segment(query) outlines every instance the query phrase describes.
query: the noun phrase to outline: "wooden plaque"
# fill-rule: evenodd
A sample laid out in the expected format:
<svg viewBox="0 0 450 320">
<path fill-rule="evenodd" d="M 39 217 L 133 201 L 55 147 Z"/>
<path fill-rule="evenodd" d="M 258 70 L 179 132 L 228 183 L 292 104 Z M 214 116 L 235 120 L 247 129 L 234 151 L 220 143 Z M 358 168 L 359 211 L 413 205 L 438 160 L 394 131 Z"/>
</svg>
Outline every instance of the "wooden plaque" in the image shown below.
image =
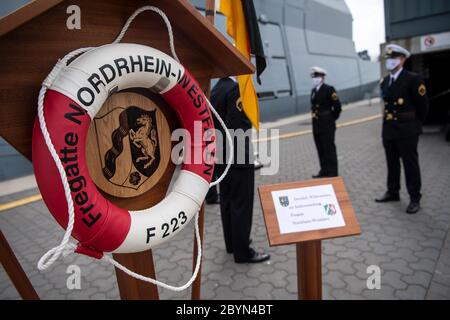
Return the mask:
<svg viewBox="0 0 450 320">
<path fill-rule="evenodd" d="M 148 97 L 138 93 L 130 92 L 122 92 L 113 95 L 107 100 L 92 122 L 89 130 L 87 148 L 87 160 L 89 171 L 94 182 L 101 190 L 112 196 L 123 198 L 136 197 L 151 189 L 162 177 L 170 160 L 171 150 L 171 134 L 168 123 L 160 107 Z"/>
<path fill-rule="evenodd" d="M 270 246 L 274 246 L 298 243 L 349 236 L 359 235 L 361 232 L 356 216 L 342 178 L 338 177 L 336 178 L 330 178 L 280 184 L 260 186 L 258 189 Z M 271 192 L 275 191 L 293 189 L 323 185 L 329 185 L 330 183 L 333 187 L 345 221 L 345 227 L 316 230 L 303 232 L 281 234 Z"/>
</svg>

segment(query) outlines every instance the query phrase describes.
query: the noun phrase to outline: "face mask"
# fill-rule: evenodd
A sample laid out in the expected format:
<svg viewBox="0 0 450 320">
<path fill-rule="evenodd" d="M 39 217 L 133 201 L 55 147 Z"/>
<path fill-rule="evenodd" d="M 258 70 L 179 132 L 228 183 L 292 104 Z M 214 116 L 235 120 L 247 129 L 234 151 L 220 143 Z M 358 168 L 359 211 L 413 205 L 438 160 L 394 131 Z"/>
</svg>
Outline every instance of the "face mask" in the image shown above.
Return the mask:
<svg viewBox="0 0 450 320">
<path fill-rule="evenodd" d="M 399 58 L 390 58 L 386 60 L 386 69 L 389 71 L 391 71 L 395 69 L 400 65 L 401 61 Z"/>
<path fill-rule="evenodd" d="M 313 79 L 312 77 L 312 82 L 314 87 L 316 87 L 322 83 L 323 79 L 320 77 L 314 77 Z"/>
</svg>

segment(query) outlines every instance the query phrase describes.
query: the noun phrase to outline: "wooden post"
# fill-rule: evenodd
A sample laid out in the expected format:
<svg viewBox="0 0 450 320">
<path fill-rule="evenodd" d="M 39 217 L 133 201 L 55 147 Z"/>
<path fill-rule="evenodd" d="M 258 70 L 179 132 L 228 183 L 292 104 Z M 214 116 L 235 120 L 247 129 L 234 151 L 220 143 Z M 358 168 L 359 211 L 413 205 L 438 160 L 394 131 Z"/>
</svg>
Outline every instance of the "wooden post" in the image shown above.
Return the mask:
<svg viewBox="0 0 450 320">
<path fill-rule="evenodd" d="M 322 288 L 321 255 L 321 243 L 320 239 L 315 241 L 310 241 L 296 244 L 297 260 L 298 293 L 298 298 L 302 300 L 322 300 Z"/>
<path fill-rule="evenodd" d="M 205 15 L 207 20 L 214 24 L 215 12 L 215 0 L 206 0 L 205 3 Z"/>
<path fill-rule="evenodd" d="M 27 276 L 13 252 L 2 232 L 0 231 L 0 260 L 2 265 L 22 299 L 27 300 L 39 300 L 39 297 Z"/>
<path fill-rule="evenodd" d="M 121 300 L 159 300 L 158 290 L 155 285 L 133 278 L 116 268 L 116 274 Z M 151 250 L 130 254 L 114 254 L 114 259 L 131 270 L 139 274 L 149 277 L 155 278 L 155 269 Z"/>
<path fill-rule="evenodd" d="M 191 297 L 192 300 L 200 300 L 201 296 L 201 277 L 202 265 L 200 265 L 199 273 L 192 286 Z M 206 0 L 205 5 L 205 13 L 206 19 L 214 25 L 215 11 L 215 0 Z M 203 204 L 199 212 L 199 218 L 198 220 L 200 237 L 202 245 L 203 250 L 204 226 L 204 206 Z M 197 243 L 195 240 L 195 233 L 194 238 L 193 263 L 193 271 L 195 268 L 196 260 L 198 251 L 197 247 Z M 210 98 L 210 87 L 211 85 L 209 80 L 206 86 L 207 90 L 204 92 L 208 99 Z M 201 258 L 200 264 L 202 264 L 202 260 Z"/>
<path fill-rule="evenodd" d="M 194 300 L 200 300 L 201 298 L 201 284 L 202 262 L 202 258 L 200 261 L 200 266 L 199 271 L 197 277 L 193 283 L 192 288 L 191 295 L 191 299 Z M 199 212 L 199 218 L 198 222 L 199 226 L 200 239 L 202 244 L 202 253 L 203 251 L 204 228 L 204 205 L 202 205 Z M 198 250 L 197 243 L 195 239 L 195 233 L 194 235 L 194 239 L 193 262 L 193 270 L 195 269 Z"/>
</svg>

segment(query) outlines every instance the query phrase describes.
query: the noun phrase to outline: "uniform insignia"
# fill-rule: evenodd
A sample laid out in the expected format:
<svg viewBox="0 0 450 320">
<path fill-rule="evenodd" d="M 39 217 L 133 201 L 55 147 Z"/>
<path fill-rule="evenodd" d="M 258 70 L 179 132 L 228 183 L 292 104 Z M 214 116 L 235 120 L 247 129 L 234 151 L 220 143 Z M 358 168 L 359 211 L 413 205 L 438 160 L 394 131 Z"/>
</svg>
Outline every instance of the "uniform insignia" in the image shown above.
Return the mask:
<svg viewBox="0 0 450 320">
<path fill-rule="evenodd" d="M 398 104 L 401 105 L 405 104 L 404 103 L 404 99 L 403 98 L 399 98 L 398 100 Z"/>
<path fill-rule="evenodd" d="M 243 110 L 243 106 L 241 98 L 239 96 L 239 98 L 236 102 L 236 107 L 241 113 Z"/>
<path fill-rule="evenodd" d="M 386 115 L 386 120 L 389 120 L 387 121 L 392 120 L 393 120 L 394 116 L 393 118 L 393 114 L 389 113 Z"/>
<path fill-rule="evenodd" d="M 337 101 L 339 99 L 337 94 L 335 91 L 332 95 L 332 99 L 335 101 Z"/>
<path fill-rule="evenodd" d="M 387 54 L 390 55 L 393 53 L 393 49 L 390 47 L 388 48 L 387 49 Z"/>
<path fill-rule="evenodd" d="M 425 96 L 427 92 L 426 88 L 424 84 L 421 84 L 418 89 L 418 91 L 419 95 L 424 96 Z"/>
</svg>

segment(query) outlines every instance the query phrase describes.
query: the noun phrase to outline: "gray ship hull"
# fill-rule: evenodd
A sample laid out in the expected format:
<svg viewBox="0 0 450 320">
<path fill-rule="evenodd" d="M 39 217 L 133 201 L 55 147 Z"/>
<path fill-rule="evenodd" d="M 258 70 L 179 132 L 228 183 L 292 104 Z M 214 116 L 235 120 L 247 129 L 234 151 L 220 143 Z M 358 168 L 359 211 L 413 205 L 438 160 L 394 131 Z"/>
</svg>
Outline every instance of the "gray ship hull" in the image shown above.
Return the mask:
<svg viewBox="0 0 450 320">
<path fill-rule="evenodd" d="M 336 88 L 343 103 L 351 102 L 371 97 L 378 96 L 378 85 L 380 78 L 380 70 L 379 63 L 362 60 L 357 54 L 352 37 L 352 16 L 344 0 L 254 0 L 255 6 L 259 20 L 259 25 L 268 65 L 262 76 L 262 86 L 255 83 L 260 101 L 261 122 L 269 121 L 310 111 L 309 98 L 312 85 L 309 75 L 311 66 L 320 66 L 328 71 L 327 82 Z M 216 17 L 216 27 L 225 35 L 225 17 L 219 13 Z M 190 0 L 201 11 L 204 7 L 204 0 Z"/>
</svg>

